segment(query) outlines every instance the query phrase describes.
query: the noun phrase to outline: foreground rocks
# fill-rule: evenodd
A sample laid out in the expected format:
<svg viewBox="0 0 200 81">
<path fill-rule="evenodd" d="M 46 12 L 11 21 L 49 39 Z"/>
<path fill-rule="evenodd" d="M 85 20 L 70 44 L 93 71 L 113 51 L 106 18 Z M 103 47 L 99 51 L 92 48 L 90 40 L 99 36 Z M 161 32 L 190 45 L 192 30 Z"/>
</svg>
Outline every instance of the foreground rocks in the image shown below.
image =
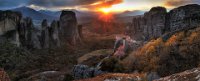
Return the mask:
<svg viewBox="0 0 200 81">
<path fill-rule="evenodd" d="M 144 76 L 146 75 L 140 74 L 131 74 L 117 73 L 110 73 L 106 74 L 100 75 L 99 76 L 92 78 L 80 80 L 74 80 L 77 81 L 143 81 L 144 80 Z"/>
<path fill-rule="evenodd" d="M 161 36 L 165 33 L 178 31 L 185 30 L 196 27 L 198 27 L 200 22 L 200 5 L 195 4 L 191 4 L 191 5 L 182 6 L 171 10 L 171 11 L 167 13 L 166 9 L 163 7 L 156 7 L 152 8 L 149 12 L 147 12 L 143 15 L 134 17 L 131 25 L 127 27 L 127 34 L 131 36 L 134 40 L 149 40 L 155 38 L 157 38 Z"/>
<path fill-rule="evenodd" d="M 200 68 L 196 68 L 189 70 L 179 73 L 175 74 L 162 78 L 161 78 L 157 80 L 153 80 L 156 81 L 199 81 L 200 79 Z"/>
<path fill-rule="evenodd" d="M 80 65 L 76 65 L 74 66 L 72 74 L 73 74 L 73 78 L 76 80 L 80 79 L 84 79 L 94 77 L 98 75 L 105 73 L 99 69 L 95 67 L 88 67 L 87 65 L 83 65 L 79 64 Z"/>
<path fill-rule="evenodd" d="M 29 77 L 27 80 L 28 81 L 64 81 L 65 77 L 66 76 L 62 73 L 58 71 L 44 71 L 46 72 L 42 72 Z"/>
</svg>

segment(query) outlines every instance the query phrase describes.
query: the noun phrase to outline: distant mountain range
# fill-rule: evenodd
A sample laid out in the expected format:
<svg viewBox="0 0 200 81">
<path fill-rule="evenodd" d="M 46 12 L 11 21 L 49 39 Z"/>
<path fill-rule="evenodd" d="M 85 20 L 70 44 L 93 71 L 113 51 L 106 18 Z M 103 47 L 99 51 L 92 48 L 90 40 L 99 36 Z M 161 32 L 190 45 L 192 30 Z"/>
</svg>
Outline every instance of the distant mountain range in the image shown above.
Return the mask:
<svg viewBox="0 0 200 81">
<path fill-rule="evenodd" d="M 58 17 L 50 15 L 51 14 L 46 14 L 42 13 L 39 11 L 37 11 L 31 8 L 27 7 L 20 7 L 18 8 L 12 9 L 12 11 L 17 11 L 22 13 L 23 15 L 23 17 L 29 17 L 33 19 L 34 20 L 41 20 L 46 19 L 52 21 L 53 20 L 57 20 L 58 18 Z"/>
<path fill-rule="evenodd" d="M 44 10 L 40 10 L 38 11 L 28 7 L 23 6 L 23 7 L 16 8 L 14 9 L 10 9 L 13 11 L 17 11 L 22 13 L 23 15 L 23 17 L 29 17 L 33 19 L 34 23 L 34 24 L 39 25 L 40 25 L 40 22 L 45 19 L 46 19 L 50 22 L 54 20 L 59 20 L 59 19 L 61 12 L 62 11 L 56 11 Z M 68 9 L 71 11 L 75 12 L 77 17 L 78 21 L 80 24 L 85 23 L 92 21 L 92 19 L 98 18 L 97 14 L 93 12 L 80 11 L 73 9 Z M 144 13 L 144 11 L 141 11 L 138 10 L 134 11 L 126 11 L 121 13 L 115 14 L 115 17 L 119 18 L 123 18 L 125 19 L 130 18 L 128 19 L 129 21 L 131 17 L 129 16 L 132 16 L 139 15 Z"/>
</svg>

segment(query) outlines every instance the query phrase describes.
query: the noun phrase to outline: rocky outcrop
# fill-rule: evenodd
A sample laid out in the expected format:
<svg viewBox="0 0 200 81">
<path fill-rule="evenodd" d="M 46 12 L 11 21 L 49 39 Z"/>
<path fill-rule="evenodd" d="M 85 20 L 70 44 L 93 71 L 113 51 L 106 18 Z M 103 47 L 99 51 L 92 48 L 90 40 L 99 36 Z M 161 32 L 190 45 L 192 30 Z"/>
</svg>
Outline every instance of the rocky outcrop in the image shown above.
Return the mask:
<svg viewBox="0 0 200 81">
<path fill-rule="evenodd" d="M 46 72 L 42 72 L 29 77 L 27 80 L 28 81 L 65 81 L 65 74 L 58 71 L 44 71 Z"/>
<path fill-rule="evenodd" d="M 10 81 L 10 79 L 6 72 L 2 69 L 0 67 L 0 81 Z"/>
<path fill-rule="evenodd" d="M 127 34 L 132 38 L 135 40 L 142 40 L 144 41 L 149 40 L 153 38 L 157 38 L 161 36 L 165 33 L 178 31 L 180 30 L 192 28 L 197 27 L 200 25 L 200 5 L 194 4 L 190 4 L 192 5 L 188 5 L 180 7 L 173 9 L 169 12 L 167 13 L 166 9 L 162 7 L 156 7 L 152 8 L 149 12 L 147 12 L 143 15 L 134 17 L 131 25 L 127 27 Z"/>
<path fill-rule="evenodd" d="M 153 80 L 156 81 L 199 81 L 200 79 L 200 68 L 193 68 L 195 69 L 185 71 L 181 73 L 174 74 L 163 78 L 157 79 L 159 80 Z"/>
<path fill-rule="evenodd" d="M 81 39 L 79 35 L 80 35 L 78 31 L 78 26 L 76 16 L 74 12 L 70 11 L 62 11 L 62 13 L 60 17 L 60 27 L 62 31 L 61 30 L 62 34 L 62 39 L 61 37 L 62 41 L 66 41 L 70 44 L 75 44 L 81 41 Z"/>
</svg>

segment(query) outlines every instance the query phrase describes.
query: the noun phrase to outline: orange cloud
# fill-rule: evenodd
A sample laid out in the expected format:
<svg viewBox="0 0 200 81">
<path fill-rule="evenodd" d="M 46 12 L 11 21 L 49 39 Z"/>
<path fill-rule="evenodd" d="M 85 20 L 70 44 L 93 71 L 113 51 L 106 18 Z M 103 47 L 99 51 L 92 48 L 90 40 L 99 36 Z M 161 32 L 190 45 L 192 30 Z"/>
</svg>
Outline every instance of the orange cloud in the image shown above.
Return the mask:
<svg viewBox="0 0 200 81">
<path fill-rule="evenodd" d="M 119 4 L 123 2 L 123 0 L 100 0 L 96 2 L 89 5 L 85 5 L 84 7 L 92 10 L 98 10 L 103 8 L 106 9 L 104 8 L 109 8 L 113 6 L 114 5 Z"/>
<path fill-rule="evenodd" d="M 104 0 L 106 1 L 102 1 L 98 3 L 100 4 L 92 5 L 98 8 L 101 7 L 108 8 L 112 6 L 113 5 L 118 4 L 123 2 L 123 0 Z"/>
<path fill-rule="evenodd" d="M 187 3 L 189 3 L 193 1 L 191 0 L 166 0 L 164 4 L 165 6 L 170 7 L 174 7 L 186 4 Z"/>
</svg>

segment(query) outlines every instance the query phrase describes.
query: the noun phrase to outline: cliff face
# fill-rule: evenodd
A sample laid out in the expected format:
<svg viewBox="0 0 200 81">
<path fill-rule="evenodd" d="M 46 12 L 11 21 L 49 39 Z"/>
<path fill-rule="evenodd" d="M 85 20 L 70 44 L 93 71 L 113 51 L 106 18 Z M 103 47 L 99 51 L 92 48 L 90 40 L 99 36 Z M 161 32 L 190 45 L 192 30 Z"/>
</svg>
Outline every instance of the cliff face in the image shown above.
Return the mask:
<svg viewBox="0 0 200 81">
<path fill-rule="evenodd" d="M 172 10 L 168 13 L 167 18 L 168 18 L 166 23 L 166 27 L 168 27 L 170 31 L 172 31 L 184 29 L 191 28 L 195 27 L 200 26 L 200 5 L 195 5 L 195 4 L 193 5 L 188 5 L 177 8 L 176 8 Z"/>
<path fill-rule="evenodd" d="M 174 9 L 172 9 L 168 14 L 165 8 L 161 7 L 155 7 L 150 10 L 150 11 L 145 13 L 144 15 L 138 16 L 133 17 L 133 20 L 131 25 L 127 27 L 127 34 L 133 38 L 133 39 L 138 40 L 148 40 L 153 38 L 157 38 L 163 35 L 164 33 L 177 31 L 185 29 L 190 28 L 196 27 L 200 25 L 200 5 L 193 4 L 184 6 Z"/>
</svg>

